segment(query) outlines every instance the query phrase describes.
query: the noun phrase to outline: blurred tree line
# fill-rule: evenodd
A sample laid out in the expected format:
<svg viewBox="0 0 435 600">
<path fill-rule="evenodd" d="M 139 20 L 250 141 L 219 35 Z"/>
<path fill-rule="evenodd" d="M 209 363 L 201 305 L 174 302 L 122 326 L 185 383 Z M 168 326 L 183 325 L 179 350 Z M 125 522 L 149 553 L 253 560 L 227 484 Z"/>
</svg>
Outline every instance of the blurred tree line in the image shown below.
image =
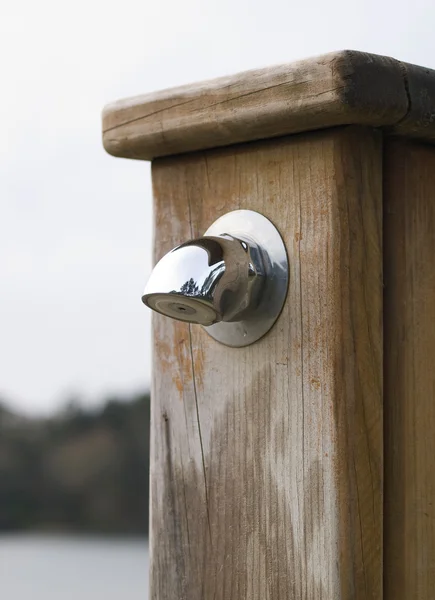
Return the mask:
<svg viewBox="0 0 435 600">
<path fill-rule="evenodd" d="M 109 399 L 100 409 L 84 409 L 77 403 L 70 403 L 62 413 L 47 419 L 32 419 L 15 414 L 0 403 L 0 531 L 26 530 L 65 531 L 117 534 L 148 534 L 149 446 L 150 394 L 143 394 L 126 401 L 116 398 Z"/>
</svg>

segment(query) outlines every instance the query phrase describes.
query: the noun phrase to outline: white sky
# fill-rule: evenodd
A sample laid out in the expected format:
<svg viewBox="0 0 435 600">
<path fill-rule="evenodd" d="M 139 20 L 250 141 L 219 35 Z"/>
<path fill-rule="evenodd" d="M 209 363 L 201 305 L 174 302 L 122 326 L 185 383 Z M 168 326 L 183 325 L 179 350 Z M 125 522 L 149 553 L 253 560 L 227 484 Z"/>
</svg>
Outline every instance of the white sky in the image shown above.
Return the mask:
<svg viewBox="0 0 435 600">
<path fill-rule="evenodd" d="M 74 394 L 84 396 L 86 402 L 95 403 L 106 393 L 128 393 L 147 387 L 150 379 L 150 318 L 139 299 L 151 264 L 151 189 L 148 163 L 115 159 L 105 154 L 101 145 L 100 113 L 103 105 L 113 100 L 167 87 L 346 48 L 383 54 L 435 68 L 435 5 L 432 0 L 397 1 L 387 0 L 316 0 L 303 2 L 243 0 L 77 0 L 68 3 L 48 0 L 2 0 L 0 11 L 1 117 L 0 168 L 0 395 L 16 408 L 46 413 Z"/>
</svg>

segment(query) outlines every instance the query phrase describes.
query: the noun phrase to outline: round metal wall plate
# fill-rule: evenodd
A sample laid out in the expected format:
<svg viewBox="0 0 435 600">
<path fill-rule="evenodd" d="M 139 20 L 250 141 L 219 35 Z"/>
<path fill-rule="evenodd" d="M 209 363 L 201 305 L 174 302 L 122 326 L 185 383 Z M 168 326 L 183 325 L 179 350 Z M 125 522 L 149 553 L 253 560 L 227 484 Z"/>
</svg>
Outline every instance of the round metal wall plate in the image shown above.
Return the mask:
<svg viewBox="0 0 435 600">
<path fill-rule="evenodd" d="M 266 279 L 258 307 L 249 319 L 236 322 L 220 322 L 204 328 L 207 333 L 216 340 L 231 347 L 243 347 L 253 343 L 265 335 L 271 328 L 279 316 L 286 298 L 289 278 L 288 261 L 285 246 L 280 234 L 274 225 L 265 217 L 259 213 L 248 210 L 236 210 L 222 216 L 210 226 L 204 234 L 206 236 L 216 236 L 227 234 L 246 241 L 254 241 L 262 250 L 266 271 Z"/>
</svg>

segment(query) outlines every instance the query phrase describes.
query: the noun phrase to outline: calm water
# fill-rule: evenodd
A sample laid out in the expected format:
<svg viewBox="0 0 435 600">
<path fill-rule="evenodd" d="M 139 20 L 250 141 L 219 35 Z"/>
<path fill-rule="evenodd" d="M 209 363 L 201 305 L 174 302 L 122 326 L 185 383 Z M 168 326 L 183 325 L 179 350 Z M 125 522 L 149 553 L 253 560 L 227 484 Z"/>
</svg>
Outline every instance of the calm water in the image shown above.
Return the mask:
<svg viewBox="0 0 435 600">
<path fill-rule="evenodd" d="M 99 539 L 34 536 L 0 536 L 0 599 L 8 600 L 148 600 L 148 549 L 145 541 L 126 541 Z"/>
</svg>

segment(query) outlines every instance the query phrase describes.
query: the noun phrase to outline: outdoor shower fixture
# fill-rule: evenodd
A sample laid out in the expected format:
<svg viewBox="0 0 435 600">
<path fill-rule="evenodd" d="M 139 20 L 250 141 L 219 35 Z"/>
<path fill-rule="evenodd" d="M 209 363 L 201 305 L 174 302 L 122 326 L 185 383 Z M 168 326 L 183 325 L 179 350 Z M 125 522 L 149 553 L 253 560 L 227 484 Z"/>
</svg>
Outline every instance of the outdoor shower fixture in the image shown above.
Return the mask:
<svg viewBox="0 0 435 600">
<path fill-rule="evenodd" d="M 229 346 L 238 347 L 247 346 L 262 337 L 274 324 L 283 306 L 286 297 L 288 284 L 288 263 L 284 243 L 277 229 L 267 218 L 256 212 L 248 210 L 236 210 L 223 215 L 208 228 L 203 237 L 191 240 L 176 247 L 163 257 L 155 266 L 145 289 L 142 299 L 146 306 L 168 317 L 201 325 L 216 340 Z"/>
</svg>

